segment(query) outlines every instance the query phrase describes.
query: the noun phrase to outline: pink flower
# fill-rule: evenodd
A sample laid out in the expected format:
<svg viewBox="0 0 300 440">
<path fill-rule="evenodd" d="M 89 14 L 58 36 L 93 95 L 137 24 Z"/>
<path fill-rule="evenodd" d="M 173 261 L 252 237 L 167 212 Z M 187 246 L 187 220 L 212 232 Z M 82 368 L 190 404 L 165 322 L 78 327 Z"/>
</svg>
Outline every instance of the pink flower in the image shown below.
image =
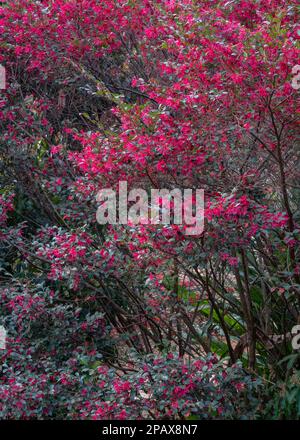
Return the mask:
<svg viewBox="0 0 300 440">
<path fill-rule="evenodd" d="M 121 394 L 123 392 L 129 391 L 131 389 L 131 385 L 129 381 L 122 382 L 121 380 L 116 380 L 113 385 L 115 390 L 118 393 L 116 394 Z"/>
</svg>

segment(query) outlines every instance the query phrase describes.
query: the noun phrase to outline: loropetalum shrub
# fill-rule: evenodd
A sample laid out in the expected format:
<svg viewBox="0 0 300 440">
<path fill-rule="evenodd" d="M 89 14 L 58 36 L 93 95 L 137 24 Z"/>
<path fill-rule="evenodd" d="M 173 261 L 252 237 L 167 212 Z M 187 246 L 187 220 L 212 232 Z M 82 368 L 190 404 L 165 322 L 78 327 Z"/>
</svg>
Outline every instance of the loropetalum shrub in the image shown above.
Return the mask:
<svg viewBox="0 0 300 440">
<path fill-rule="evenodd" d="M 259 402 L 258 396 L 261 382 L 246 374 L 240 365 L 225 368 L 224 363 L 219 362 L 215 355 L 210 355 L 203 359 L 196 359 L 186 362 L 170 353 L 166 356 L 158 356 L 150 355 L 141 359 L 136 359 L 132 365 L 136 371 L 122 374 L 116 370 L 101 366 L 97 370 L 100 390 L 93 394 L 88 387 L 82 390 L 87 397 L 86 401 L 80 411 L 81 417 L 90 417 L 94 419 L 186 419 L 233 419 L 254 418 Z"/>
<path fill-rule="evenodd" d="M 5 376 L 0 387 L 1 404 L 0 411 L 1 419 L 43 419 L 54 418 L 106 420 L 122 419 L 174 419 L 178 420 L 209 419 L 253 419 L 258 411 L 261 381 L 246 374 L 240 365 L 224 368 L 224 362 L 219 362 L 215 355 L 186 362 L 171 353 L 167 356 L 147 356 L 142 359 L 134 359 L 130 373 L 103 366 L 95 352 L 85 352 L 70 353 L 70 358 L 64 363 L 59 364 L 55 355 L 46 359 L 38 358 L 33 350 L 25 346 L 23 340 L 17 340 L 18 348 L 13 349 L 4 359 L 1 374 Z"/>
<path fill-rule="evenodd" d="M 292 69 L 299 61 L 299 27 L 295 0 L 168 1 L 59 0 L 55 1 L 18 0 L 0 4 L 0 62 L 6 69 L 7 84 L 0 97 L 0 183 L 1 319 L 8 328 L 8 348 L 4 351 L 1 378 L 4 417 L 88 417 L 102 411 L 101 404 L 83 409 L 72 403 L 60 375 L 77 376 L 71 394 L 77 397 L 88 379 L 82 374 L 82 364 L 101 362 L 114 365 L 113 376 L 128 364 L 131 348 L 142 356 L 153 353 L 176 352 L 181 359 L 192 358 L 185 368 L 193 370 L 193 361 L 214 351 L 220 358 L 229 357 L 230 366 L 241 360 L 243 367 L 269 378 L 286 378 L 286 370 L 280 360 L 291 353 L 290 329 L 298 321 L 300 277 L 299 244 L 300 239 L 298 122 L 297 91 L 293 86 Z M 205 228 L 201 237 L 188 237 L 181 225 L 98 225 L 96 221 L 96 194 L 101 188 L 117 188 L 119 180 L 126 180 L 130 188 L 205 189 Z M 225 403 L 208 410 L 207 414 L 231 414 Z M 114 396 L 114 379 L 105 395 Z M 190 390 L 189 399 L 196 404 L 196 392 Z M 52 403 L 43 407 L 38 404 L 49 397 Z M 281 343 L 275 342 L 274 335 L 281 335 Z M 33 381 L 32 391 L 24 384 Z M 112 415 L 119 417 L 117 406 Z"/>
<path fill-rule="evenodd" d="M 86 368 L 97 364 L 108 356 L 112 347 L 103 314 L 94 311 L 89 307 L 79 306 L 75 300 L 73 304 L 65 304 L 54 292 L 35 279 L 34 285 L 14 285 L 1 290 L 0 305 L 1 316 L 0 323 L 7 329 L 7 349 L 0 352 L 0 418 L 8 419 L 49 418 L 64 418 L 68 416 L 67 405 L 84 384 L 86 374 Z"/>
</svg>

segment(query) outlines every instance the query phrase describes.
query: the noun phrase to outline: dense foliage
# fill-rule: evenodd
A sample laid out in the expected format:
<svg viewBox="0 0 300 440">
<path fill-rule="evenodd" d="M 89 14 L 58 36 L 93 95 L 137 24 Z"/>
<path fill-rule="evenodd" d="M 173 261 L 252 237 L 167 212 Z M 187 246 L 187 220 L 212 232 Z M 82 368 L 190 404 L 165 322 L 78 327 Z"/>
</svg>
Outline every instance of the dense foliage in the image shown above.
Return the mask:
<svg viewBox="0 0 300 440">
<path fill-rule="evenodd" d="M 0 96 L 0 260 L 0 322 L 8 331 L 7 348 L 0 351 L 0 418 L 172 418 L 296 418 L 300 416 L 299 353 L 291 346 L 291 329 L 299 322 L 300 260 L 299 111 L 296 88 L 292 86 L 292 70 L 299 60 L 300 27 L 297 23 L 297 0 L 272 0 L 61 0 L 51 1 L 17 0 L 0 4 L 0 63 L 6 68 L 7 84 Z M 97 192 L 104 188 L 117 188 L 120 181 L 128 181 L 128 188 L 205 189 L 205 229 L 200 236 L 186 236 L 184 225 L 99 225 L 96 220 Z"/>
</svg>

